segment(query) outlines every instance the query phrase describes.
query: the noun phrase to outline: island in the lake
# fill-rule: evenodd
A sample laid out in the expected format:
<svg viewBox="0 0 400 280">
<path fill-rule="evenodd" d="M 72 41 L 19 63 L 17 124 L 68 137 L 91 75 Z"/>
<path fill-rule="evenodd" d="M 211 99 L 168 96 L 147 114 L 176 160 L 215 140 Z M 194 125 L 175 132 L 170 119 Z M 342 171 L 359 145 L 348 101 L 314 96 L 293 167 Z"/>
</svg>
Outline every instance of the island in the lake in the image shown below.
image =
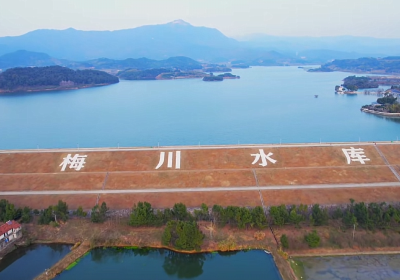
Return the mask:
<svg viewBox="0 0 400 280">
<path fill-rule="evenodd" d="M 212 74 L 214 73 L 210 73 L 210 75 L 204 77 L 203 80 L 204 81 L 223 81 L 225 79 L 240 79 L 240 76 L 234 75 L 230 73 L 226 73 L 218 75 L 216 76 Z"/>
<path fill-rule="evenodd" d="M 156 68 L 154 69 L 148 69 L 144 70 L 134 69 L 129 69 L 122 71 L 118 72 L 117 76 L 123 80 L 162 80 L 181 79 L 196 78 L 200 78 L 205 77 L 206 73 L 199 71 L 192 70 L 190 71 L 183 71 L 178 69 L 164 68 Z"/>
<path fill-rule="evenodd" d="M 62 90 L 76 89 L 113 84 L 120 82 L 118 78 L 105 72 L 96 70 L 73 70 L 65 67 L 57 66 L 48 66 L 46 67 L 36 67 L 16 68 L 12 68 L 0 73 L 0 93 L 27 92 Z"/>
</svg>

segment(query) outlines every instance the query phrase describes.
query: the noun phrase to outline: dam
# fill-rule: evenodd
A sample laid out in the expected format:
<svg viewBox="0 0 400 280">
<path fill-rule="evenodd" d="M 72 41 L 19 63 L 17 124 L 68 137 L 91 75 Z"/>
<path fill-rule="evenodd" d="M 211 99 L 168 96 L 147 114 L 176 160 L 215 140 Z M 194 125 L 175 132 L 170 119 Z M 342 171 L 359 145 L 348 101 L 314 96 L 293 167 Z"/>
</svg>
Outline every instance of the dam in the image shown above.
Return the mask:
<svg viewBox="0 0 400 280">
<path fill-rule="evenodd" d="M 110 209 L 128 209 L 140 201 L 147 201 L 157 208 L 171 207 L 180 201 L 190 207 L 197 207 L 204 203 L 208 205 L 265 206 L 285 204 L 346 204 L 352 198 L 358 201 L 373 202 L 398 202 L 400 198 L 400 144 L 388 142 L 358 142 L 354 143 L 295 144 L 273 145 L 192 146 L 183 146 L 144 148 L 97 148 L 30 150 L 0 150 L 0 199 L 6 199 L 18 206 L 28 206 L 34 209 L 42 209 L 55 204 L 60 200 L 66 201 L 71 210 L 81 206 L 85 209 L 90 209 L 96 204 L 105 201 Z"/>
</svg>

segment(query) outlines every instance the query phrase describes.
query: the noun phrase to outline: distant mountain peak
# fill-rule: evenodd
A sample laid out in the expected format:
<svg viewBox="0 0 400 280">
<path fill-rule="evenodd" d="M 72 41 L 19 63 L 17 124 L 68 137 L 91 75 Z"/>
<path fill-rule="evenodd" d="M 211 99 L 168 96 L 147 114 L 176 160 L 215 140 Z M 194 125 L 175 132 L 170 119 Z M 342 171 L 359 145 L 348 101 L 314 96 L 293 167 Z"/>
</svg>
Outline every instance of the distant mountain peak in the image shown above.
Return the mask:
<svg viewBox="0 0 400 280">
<path fill-rule="evenodd" d="M 187 26 L 191 26 L 191 24 L 188 24 L 190 23 L 183 21 L 185 20 L 179 19 L 177 20 L 173 20 L 175 21 L 170 22 L 170 24 L 174 24 Z"/>
</svg>

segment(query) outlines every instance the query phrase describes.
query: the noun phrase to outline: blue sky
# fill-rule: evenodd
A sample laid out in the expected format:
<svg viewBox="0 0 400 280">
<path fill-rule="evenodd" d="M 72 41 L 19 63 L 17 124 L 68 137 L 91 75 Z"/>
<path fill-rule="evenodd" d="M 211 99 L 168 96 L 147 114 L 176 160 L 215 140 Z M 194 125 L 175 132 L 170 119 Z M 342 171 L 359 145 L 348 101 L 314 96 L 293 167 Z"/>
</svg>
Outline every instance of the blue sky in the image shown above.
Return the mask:
<svg viewBox="0 0 400 280">
<path fill-rule="evenodd" d="M 245 0 L 147 0 L 116 0 L 112 1 L 96 0 L 0 0 L 0 37 L 20 35 L 36 29 L 65 29 L 71 27 L 82 30 L 113 30 L 131 28 L 143 25 L 165 23 L 178 19 L 182 19 L 196 26 L 204 26 L 217 28 L 227 36 L 235 37 L 255 33 L 261 33 L 280 36 L 325 36 L 348 35 L 393 38 L 400 38 L 400 0 L 394 0 Z"/>
</svg>

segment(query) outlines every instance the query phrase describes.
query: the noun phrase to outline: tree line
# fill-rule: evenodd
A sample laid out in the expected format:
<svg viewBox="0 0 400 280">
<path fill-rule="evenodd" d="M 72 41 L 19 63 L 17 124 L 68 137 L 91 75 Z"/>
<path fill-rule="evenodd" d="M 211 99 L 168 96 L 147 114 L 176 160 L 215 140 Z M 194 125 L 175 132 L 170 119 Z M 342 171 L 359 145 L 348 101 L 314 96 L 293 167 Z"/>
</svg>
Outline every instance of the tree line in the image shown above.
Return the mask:
<svg viewBox="0 0 400 280">
<path fill-rule="evenodd" d="M 326 225 L 331 221 L 340 222 L 343 227 L 351 228 L 357 226 L 367 230 L 386 229 L 394 228 L 400 226 L 400 207 L 384 203 L 374 203 L 356 202 L 350 198 L 350 203 L 344 207 L 321 207 L 318 203 L 311 206 L 305 205 L 288 205 L 271 206 L 268 213 L 264 212 L 263 208 L 259 206 L 252 208 L 233 206 L 224 207 L 219 205 L 210 207 L 203 203 L 200 208 L 189 211 L 184 203 L 176 203 L 172 208 L 154 209 L 149 202 L 140 202 L 134 205 L 129 217 L 128 224 L 133 227 L 140 227 L 147 226 L 154 227 L 165 226 L 161 241 L 165 245 L 172 246 L 181 250 L 199 250 L 205 236 L 198 227 L 198 221 L 209 221 L 219 227 L 229 226 L 244 229 L 252 228 L 263 229 L 271 225 L 280 227 L 286 225 L 294 225 L 299 228 L 301 224 L 308 224 L 315 227 Z M 58 226 L 60 221 L 66 222 L 71 213 L 68 209 L 67 203 L 60 200 L 57 204 L 42 210 L 33 210 L 27 207 L 17 208 L 3 198 L 0 202 L 0 221 L 17 220 L 24 222 L 30 222 L 33 214 L 38 215 L 38 223 Z M 103 223 L 107 217 L 108 208 L 105 202 L 100 205 L 95 205 L 90 212 L 90 220 L 94 223 Z M 315 229 L 314 231 L 305 236 L 305 240 L 311 248 L 319 245 L 320 239 Z M 79 206 L 72 214 L 78 217 L 86 217 L 87 213 Z M 281 243 L 284 248 L 289 247 L 287 237 L 282 234 Z"/>
<path fill-rule="evenodd" d="M 344 226 L 349 228 L 355 225 L 368 230 L 383 229 L 387 229 L 399 226 L 400 224 L 400 208 L 395 206 L 386 204 L 385 202 L 379 203 L 367 203 L 363 202 L 355 203 L 355 200 L 350 199 L 350 203 L 345 207 L 338 207 L 332 208 L 322 207 L 318 204 L 313 205 L 310 210 L 307 205 L 294 206 L 279 205 L 281 206 L 271 206 L 269 214 L 269 218 L 272 224 L 277 226 L 281 226 L 288 224 L 299 226 L 301 222 L 307 222 L 313 226 L 318 226 L 327 225 L 330 220 L 340 221 Z"/>
</svg>

